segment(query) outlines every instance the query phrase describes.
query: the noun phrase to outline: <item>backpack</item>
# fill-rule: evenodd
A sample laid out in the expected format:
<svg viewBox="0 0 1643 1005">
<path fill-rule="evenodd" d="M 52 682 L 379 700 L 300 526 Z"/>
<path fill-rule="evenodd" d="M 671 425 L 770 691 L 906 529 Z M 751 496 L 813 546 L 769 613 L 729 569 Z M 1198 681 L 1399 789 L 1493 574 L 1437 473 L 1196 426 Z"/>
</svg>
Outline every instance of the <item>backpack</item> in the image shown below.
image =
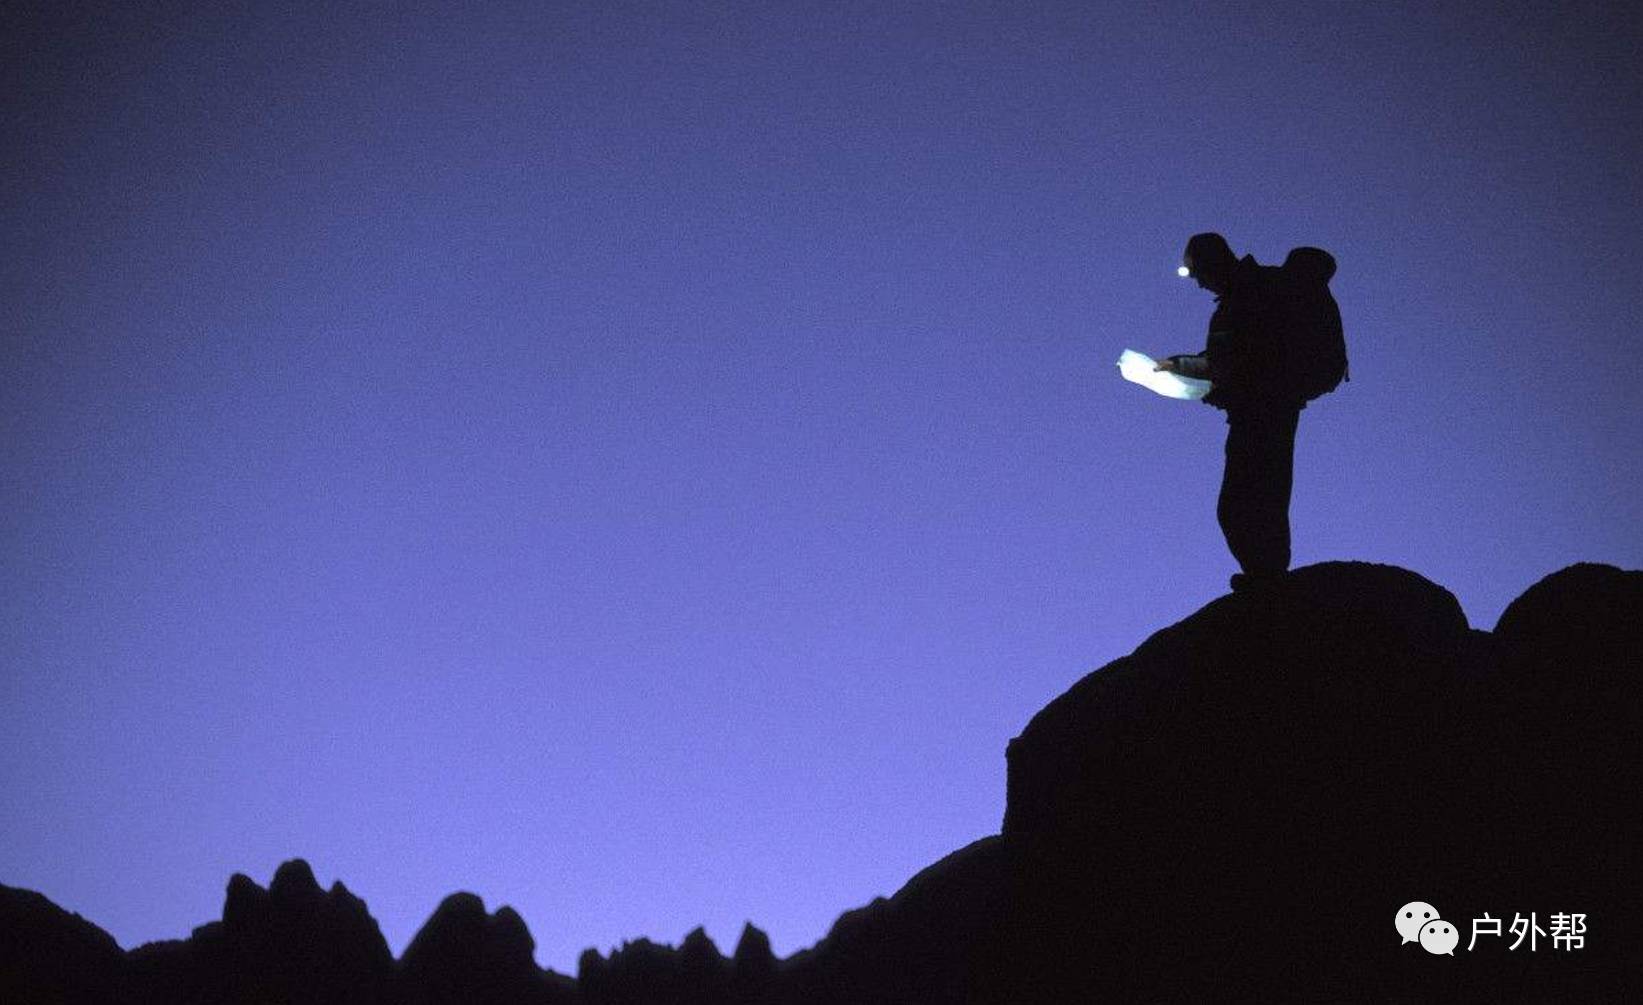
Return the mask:
<svg viewBox="0 0 1643 1005">
<path fill-rule="evenodd" d="M 1313 247 L 1298 247 L 1291 251 L 1278 271 L 1274 302 L 1276 325 L 1283 345 L 1285 386 L 1306 403 L 1334 390 L 1344 379 L 1350 381 L 1343 329 L 1338 306 L 1327 284 L 1337 270 L 1335 260 L 1327 251 Z"/>
</svg>

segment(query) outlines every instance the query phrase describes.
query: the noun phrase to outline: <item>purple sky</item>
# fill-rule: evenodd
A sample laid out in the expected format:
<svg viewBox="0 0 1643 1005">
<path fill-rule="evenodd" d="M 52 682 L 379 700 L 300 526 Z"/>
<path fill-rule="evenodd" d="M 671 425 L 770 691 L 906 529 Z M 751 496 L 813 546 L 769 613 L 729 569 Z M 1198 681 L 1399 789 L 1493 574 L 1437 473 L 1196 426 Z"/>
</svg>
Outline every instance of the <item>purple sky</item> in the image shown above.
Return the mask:
<svg viewBox="0 0 1643 1005">
<path fill-rule="evenodd" d="M 1223 593 L 1233 567 L 1213 518 L 1225 426 L 1218 412 L 1121 383 L 1113 363 L 1126 346 L 1161 355 L 1200 347 L 1211 298 L 1173 273 L 1188 235 L 1210 228 L 1267 262 L 1304 243 L 1332 250 L 1355 380 L 1302 414 L 1293 509 L 1296 565 L 1349 558 L 1408 566 L 1452 590 L 1480 628 L 1537 578 L 1579 559 L 1643 568 L 1643 410 L 1636 390 L 1643 143 L 1638 17 L 1516 2 L 1474 19 L 1428 4 L 1264 6 L 826 3 L 453 5 L 438 17 L 383 3 L 344 19 L 231 3 L 117 5 L 96 14 L 9 15 L 5 26 L 0 371 L 0 882 L 37 889 L 134 947 L 216 918 L 232 871 L 267 882 L 279 861 L 299 855 L 366 898 L 396 955 L 445 894 L 465 888 L 525 916 L 542 965 L 573 973 L 578 952 L 642 936 L 674 943 L 699 923 L 728 953 L 745 919 L 767 929 L 780 956 L 816 942 L 840 912 L 893 892 L 920 867 L 1000 825 L 1006 741 L 1071 682 Z"/>
</svg>

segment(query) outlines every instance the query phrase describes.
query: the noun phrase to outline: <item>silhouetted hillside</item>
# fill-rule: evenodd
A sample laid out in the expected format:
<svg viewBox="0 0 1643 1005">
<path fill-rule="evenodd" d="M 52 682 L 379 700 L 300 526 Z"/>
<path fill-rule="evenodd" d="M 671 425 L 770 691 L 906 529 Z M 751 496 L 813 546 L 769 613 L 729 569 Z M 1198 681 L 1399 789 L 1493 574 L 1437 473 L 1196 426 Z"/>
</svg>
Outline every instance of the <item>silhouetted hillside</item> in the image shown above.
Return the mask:
<svg viewBox="0 0 1643 1005">
<path fill-rule="evenodd" d="M 698 928 L 677 949 L 638 939 L 610 956 L 584 952 L 576 979 L 536 968 L 526 923 L 506 906 L 491 915 L 473 894 L 452 894 L 394 962 L 366 905 L 339 883 L 322 892 L 306 862 L 285 862 L 266 891 L 238 873 L 230 880 L 222 920 L 199 927 L 187 941 L 150 944 L 123 954 L 108 935 L 33 892 L 0 886 L 0 1002 L 809 1003 L 1288 999 L 1318 1000 L 1638 1000 L 1643 944 L 1638 898 L 1643 709 L 1643 573 L 1579 564 L 1543 579 L 1509 607 L 1492 633 L 1471 629 L 1450 593 L 1402 568 L 1333 562 L 1297 570 L 1270 592 L 1226 595 L 1076 683 L 1037 714 L 1007 748 L 1008 793 L 1001 833 L 984 837 L 918 873 L 894 896 L 845 913 L 818 945 L 780 961 L 750 924 L 729 959 Z M 1452 956 L 1403 940 L 1394 917 L 1409 902 L 1423 902 L 1459 931 Z"/>
</svg>

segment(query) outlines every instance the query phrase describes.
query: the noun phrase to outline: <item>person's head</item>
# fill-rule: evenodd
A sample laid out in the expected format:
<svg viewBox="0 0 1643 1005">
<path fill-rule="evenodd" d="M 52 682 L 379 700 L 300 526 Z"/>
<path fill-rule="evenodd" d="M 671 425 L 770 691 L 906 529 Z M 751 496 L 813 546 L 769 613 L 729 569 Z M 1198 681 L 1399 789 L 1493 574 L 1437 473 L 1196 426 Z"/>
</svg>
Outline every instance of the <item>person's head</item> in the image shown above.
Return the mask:
<svg viewBox="0 0 1643 1005">
<path fill-rule="evenodd" d="M 1207 232 L 1196 234 L 1190 238 L 1183 255 L 1184 274 L 1193 277 L 1199 286 L 1219 295 L 1225 293 L 1229 287 L 1232 273 L 1237 260 L 1226 240 L 1219 233 Z"/>
</svg>

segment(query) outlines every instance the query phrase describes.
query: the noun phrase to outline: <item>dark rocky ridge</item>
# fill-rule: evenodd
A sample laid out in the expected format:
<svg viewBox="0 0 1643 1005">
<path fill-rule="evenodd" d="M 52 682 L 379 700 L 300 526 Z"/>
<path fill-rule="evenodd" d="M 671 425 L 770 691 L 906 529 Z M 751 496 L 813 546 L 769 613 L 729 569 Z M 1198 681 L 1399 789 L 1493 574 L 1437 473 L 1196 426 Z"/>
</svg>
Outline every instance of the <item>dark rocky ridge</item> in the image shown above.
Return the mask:
<svg viewBox="0 0 1643 1005">
<path fill-rule="evenodd" d="M 446 899 L 396 962 L 364 904 L 340 883 L 323 892 L 301 860 L 282 864 L 267 892 L 238 873 L 230 881 L 222 920 L 197 928 L 189 939 L 122 951 L 103 931 L 32 892 L 0 886 L 0 1002 L 870 1002 L 1298 999 L 1313 1000 L 1637 1000 L 1643 993 L 1643 915 L 1638 900 L 1643 707 L 1643 574 L 1583 563 L 1545 578 L 1507 608 L 1493 633 L 1471 630 L 1452 595 L 1409 571 L 1356 562 L 1300 568 L 1271 593 L 1226 595 L 1078 682 L 1038 713 L 1007 749 L 1008 797 L 1002 828 L 924 869 L 893 896 L 845 913 L 817 946 L 777 961 L 762 933 L 749 925 L 728 960 L 698 928 L 676 949 L 640 939 L 605 958 L 589 949 L 575 979 L 536 968 L 524 920 L 461 892 Z M 1547 930 L 1554 911 L 1588 915 L 1584 947 L 1507 950 L 1511 936 L 1466 950 L 1471 918 L 1533 913 Z M 1399 943 L 1392 914 L 1409 900 L 1431 901 L 1464 935 L 1452 959 Z"/>
</svg>

